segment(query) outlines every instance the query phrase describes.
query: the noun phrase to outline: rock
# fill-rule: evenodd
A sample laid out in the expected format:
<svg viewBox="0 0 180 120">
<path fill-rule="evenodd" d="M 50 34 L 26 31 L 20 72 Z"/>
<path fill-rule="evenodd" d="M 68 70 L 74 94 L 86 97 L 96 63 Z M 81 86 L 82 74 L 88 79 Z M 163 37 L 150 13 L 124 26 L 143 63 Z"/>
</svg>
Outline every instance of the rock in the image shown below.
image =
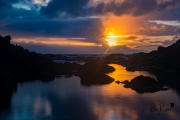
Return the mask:
<svg viewBox="0 0 180 120">
<path fill-rule="evenodd" d="M 104 63 L 104 59 L 103 58 L 97 59 L 96 59 L 86 62 L 83 66 L 82 64 L 81 72 L 78 74 L 77 74 L 81 79 L 81 84 L 86 85 L 95 85 L 104 84 L 108 84 L 114 81 L 114 78 L 112 78 L 105 74 L 106 73 L 107 73 L 111 72 L 115 70 L 113 67 L 109 66 L 108 65 Z"/>
<path fill-rule="evenodd" d="M 128 84 L 130 82 L 127 80 L 120 82 L 123 84 Z"/>
<path fill-rule="evenodd" d="M 0 68 L 0 84 L 5 84 L 14 77 L 13 76 L 13 75 L 7 71 L 5 70 L 1 70 Z"/>
<path fill-rule="evenodd" d="M 124 88 L 131 88 L 131 86 L 129 85 L 124 85 Z"/>
<path fill-rule="evenodd" d="M 120 84 L 122 82 L 118 81 L 115 81 L 115 83 Z"/>
<path fill-rule="evenodd" d="M 137 67 L 135 66 L 127 66 L 126 69 L 128 71 L 136 71 Z"/>
<path fill-rule="evenodd" d="M 153 78 L 146 76 L 141 75 L 139 76 L 138 76 L 131 80 L 130 84 L 132 84 L 134 86 L 140 87 L 144 87 L 153 86 L 157 84 L 157 81 Z"/>
<path fill-rule="evenodd" d="M 105 74 L 101 73 L 94 74 L 90 73 L 86 74 L 87 73 L 82 74 L 82 72 L 79 76 L 81 79 L 81 84 L 86 86 L 95 85 L 99 85 L 108 84 L 114 81 L 114 78 L 112 78 Z"/>
<path fill-rule="evenodd" d="M 158 52 L 164 52 L 166 50 L 165 47 L 160 46 L 157 48 Z"/>
<path fill-rule="evenodd" d="M 164 91 L 168 90 L 167 88 L 163 88 L 163 86 L 157 81 L 153 78 L 146 76 L 141 75 L 139 76 L 138 76 L 134 78 L 129 82 L 127 80 L 123 82 L 120 83 L 126 84 L 124 86 L 124 88 L 132 88 L 130 89 L 134 90 L 139 93 L 145 93 L 149 92 L 152 93 L 160 91 Z"/>
<path fill-rule="evenodd" d="M 10 46 L 10 42 L 11 38 L 9 35 L 4 37 L 0 36 L 0 49 L 8 48 Z"/>
</svg>

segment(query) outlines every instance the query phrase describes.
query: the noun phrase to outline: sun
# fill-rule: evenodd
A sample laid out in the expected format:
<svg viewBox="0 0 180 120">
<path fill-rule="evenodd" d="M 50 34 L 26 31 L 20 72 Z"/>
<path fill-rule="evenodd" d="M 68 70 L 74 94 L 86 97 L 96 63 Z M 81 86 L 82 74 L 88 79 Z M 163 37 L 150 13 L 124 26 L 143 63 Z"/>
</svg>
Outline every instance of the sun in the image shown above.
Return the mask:
<svg viewBox="0 0 180 120">
<path fill-rule="evenodd" d="M 105 36 L 106 36 L 105 40 L 109 46 L 117 46 L 118 44 L 118 38 L 122 37 L 118 35 L 116 35 L 117 31 L 115 28 L 107 28 L 105 31 Z"/>
<path fill-rule="evenodd" d="M 117 45 L 116 41 L 115 41 L 111 39 L 106 39 L 106 41 L 107 41 L 109 46 L 116 46 Z"/>
</svg>

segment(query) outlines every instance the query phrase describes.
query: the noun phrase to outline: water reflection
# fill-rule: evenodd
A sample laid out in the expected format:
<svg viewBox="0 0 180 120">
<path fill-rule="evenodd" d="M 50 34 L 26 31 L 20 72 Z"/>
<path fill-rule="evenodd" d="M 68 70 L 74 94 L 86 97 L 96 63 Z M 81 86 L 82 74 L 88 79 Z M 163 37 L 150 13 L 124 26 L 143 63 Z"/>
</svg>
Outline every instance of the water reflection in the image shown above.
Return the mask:
<svg viewBox="0 0 180 120">
<path fill-rule="evenodd" d="M 125 81 L 123 80 L 128 80 L 129 81 L 137 76 L 142 75 L 151 77 L 155 79 L 156 79 L 156 76 L 152 74 L 148 73 L 150 72 L 144 71 L 140 71 L 130 72 L 125 70 L 125 67 L 122 66 L 117 64 L 109 64 L 109 66 L 112 66 L 117 70 L 113 72 L 108 74 L 108 75 L 116 80 Z"/>
<path fill-rule="evenodd" d="M 157 80 L 157 79 L 155 75 L 148 73 L 150 72 L 144 71 L 140 71 L 130 72 L 125 70 L 125 67 L 121 66 L 117 64 L 108 64 L 111 66 L 115 68 L 116 70 L 113 72 L 108 74 L 108 75 L 118 81 L 115 82 L 118 84 L 120 83 L 121 80 L 121 82 L 125 81 L 126 82 L 122 83 L 126 85 L 122 85 L 126 88 L 130 88 L 140 94 L 147 93 L 154 93 L 160 91 L 166 91 L 169 89 L 165 87 L 164 88 L 163 84 L 155 80 Z M 130 81 L 135 78 L 136 76 L 136 80 Z M 129 91 L 126 92 L 130 93 Z M 155 79 L 150 79 L 153 78 Z M 144 76 L 141 76 L 142 75 Z"/>
<path fill-rule="evenodd" d="M 113 83 L 106 85 L 85 87 L 80 84 L 80 78 L 75 76 L 70 77 L 64 77 L 56 78 L 55 80 L 48 83 L 43 83 L 39 81 L 32 82 L 28 82 L 23 84 L 18 84 L 18 89 L 16 93 L 12 96 L 11 103 L 11 109 L 8 111 L 0 112 L 0 119 L 5 120 L 68 120 L 146 120 L 179 120 L 180 116 L 179 114 L 180 110 L 180 106 L 179 101 L 180 97 L 172 90 L 166 91 L 161 91 L 156 93 L 150 94 L 145 94 L 141 95 L 130 89 L 126 89 L 120 84 Z M 150 112 L 151 103 L 153 103 L 157 106 L 161 103 L 168 107 L 171 102 L 175 103 L 175 107 L 171 110 L 173 111 L 166 112 L 167 116 L 160 115 L 159 116 L 160 112 Z M 130 80 L 132 78 L 126 78 L 124 74 L 122 79 L 122 77 L 114 78 L 119 80 L 126 79 Z"/>
</svg>

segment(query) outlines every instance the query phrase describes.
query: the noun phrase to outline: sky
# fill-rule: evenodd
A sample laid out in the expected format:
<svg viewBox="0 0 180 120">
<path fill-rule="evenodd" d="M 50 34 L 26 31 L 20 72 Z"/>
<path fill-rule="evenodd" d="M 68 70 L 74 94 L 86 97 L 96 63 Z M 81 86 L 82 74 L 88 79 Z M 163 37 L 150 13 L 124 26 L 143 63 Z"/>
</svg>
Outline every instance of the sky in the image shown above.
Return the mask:
<svg viewBox="0 0 180 120">
<path fill-rule="evenodd" d="M 11 43 L 22 46 L 26 49 L 40 53 L 47 54 L 49 53 L 54 54 L 86 54 L 121 53 L 128 54 L 140 52 L 148 52 L 157 49 L 158 46 L 168 46 L 176 42 L 180 37 L 180 0 L 0 0 L 0 35 L 2 36 L 11 35 Z"/>
</svg>

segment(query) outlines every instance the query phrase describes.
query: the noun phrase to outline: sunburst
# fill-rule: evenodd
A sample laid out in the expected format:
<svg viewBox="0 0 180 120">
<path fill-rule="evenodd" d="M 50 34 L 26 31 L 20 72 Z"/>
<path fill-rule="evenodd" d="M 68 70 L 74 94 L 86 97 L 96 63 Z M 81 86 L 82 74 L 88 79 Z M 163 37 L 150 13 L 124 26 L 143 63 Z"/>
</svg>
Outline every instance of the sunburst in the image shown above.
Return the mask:
<svg viewBox="0 0 180 120">
<path fill-rule="evenodd" d="M 105 30 L 105 34 L 106 38 L 105 40 L 109 46 L 117 46 L 118 44 L 118 38 L 123 37 L 121 36 L 116 34 L 117 32 L 118 31 L 114 28 L 108 28 Z"/>
</svg>

